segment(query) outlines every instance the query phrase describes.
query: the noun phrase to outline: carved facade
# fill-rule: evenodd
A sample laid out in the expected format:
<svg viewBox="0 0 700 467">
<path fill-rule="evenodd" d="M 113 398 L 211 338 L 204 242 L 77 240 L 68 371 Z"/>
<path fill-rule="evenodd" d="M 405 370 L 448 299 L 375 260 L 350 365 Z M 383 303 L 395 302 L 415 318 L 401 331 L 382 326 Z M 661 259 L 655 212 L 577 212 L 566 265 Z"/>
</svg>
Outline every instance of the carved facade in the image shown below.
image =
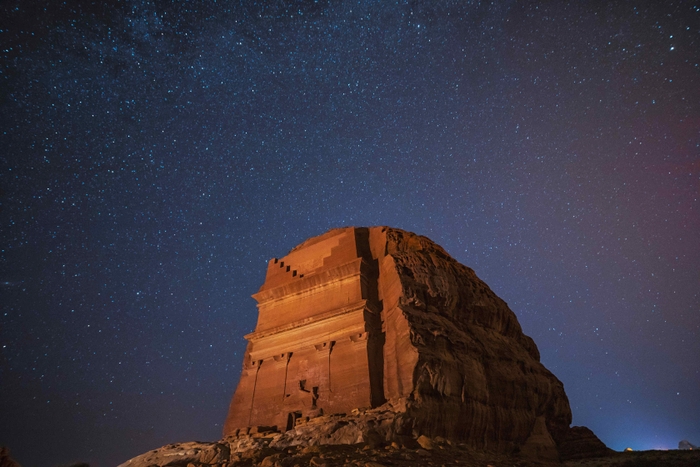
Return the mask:
<svg viewBox="0 0 700 467">
<path fill-rule="evenodd" d="M 232 401 L 224 432 L 247 426 L 274 425 L 281 429 L 292 427 L 297 419 L 315 412 L 336 413 L 350 412 L 353 408 L 375 406 L 384 403 L 382 349 L 383 337 L 377 288 L 378 266 L 370 251 L 369 229 L 347 228 L 333 231 L 309 241 L 291 252 L 284 258 L 270 260 L 264 285 L 253 297 L 258 301 L 259 319 L 254 332 L 245 336 L 248 342 L 241 379 Z"/>
</svg>

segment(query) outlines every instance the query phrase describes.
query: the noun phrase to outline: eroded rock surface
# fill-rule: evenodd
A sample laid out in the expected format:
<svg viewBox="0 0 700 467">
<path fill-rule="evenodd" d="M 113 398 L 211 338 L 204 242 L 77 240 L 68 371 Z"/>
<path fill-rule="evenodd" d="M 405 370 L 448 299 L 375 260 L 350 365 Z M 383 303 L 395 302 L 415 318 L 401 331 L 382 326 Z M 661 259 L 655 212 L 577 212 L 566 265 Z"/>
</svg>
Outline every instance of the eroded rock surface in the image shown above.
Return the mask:
<svg viewBox="0 0 700 467">
<path fill-rule="evenodd" d="M 385 368 L 388 379 L 395 372 L 411 373 L 412 378 L 409 386 L 400 393 L 389 391 L 388 397 L 407 396 L 407 418 L 413 431 L 463 441 L 475 448 L 510 452 L 520 449 L 527 443 L 530 451 L 539 453 L 556 451 L 554 444 L 567 432 L 571 419 L 571 410 L 561 382 L 539 362 L 539 353 L 532 339 L 524 335 L 515 315 L 472 270 L 454 260 L 440 247 L 427 238 L 394 229 L 386 229 L 386 253 L 380 271 L 380 283 L 399 283 L 384 293 L 384 307 L 387 332 L 386 345 L 406 346 L 407 341 L 414 350 L 415 360 L 399 362 L 406 368 Z"/>
<path fill-rule="evenodd" d="M 234 396 L 224 430 L 225 436 L 245 426 L 270 425 L 283 431 L 293 428 L 298 421 L 319 414 L 347 413 L 354 407 L 376 407 L 388 400 L 405 399 L 404 409 L 393 425 L 395 436 L 437 435 L 462 442 L 474 448 L 511 452 L 522 451 L 538 457 L 557 458 L 561 442 L 571 444 L 571 411 L 562 383 L 540 363 L 538 350 L 532 339 L 524 335 L 514 313 L 471 269 L 455 261 L 441 247 L 425 237 L 386 227 L 337 229 L 302 243 L 283 258 L 270 260 L 266 280 L 257 295 L 260 315 L 255 332 L 250 335 L 241 381 Z"/>
</svg>

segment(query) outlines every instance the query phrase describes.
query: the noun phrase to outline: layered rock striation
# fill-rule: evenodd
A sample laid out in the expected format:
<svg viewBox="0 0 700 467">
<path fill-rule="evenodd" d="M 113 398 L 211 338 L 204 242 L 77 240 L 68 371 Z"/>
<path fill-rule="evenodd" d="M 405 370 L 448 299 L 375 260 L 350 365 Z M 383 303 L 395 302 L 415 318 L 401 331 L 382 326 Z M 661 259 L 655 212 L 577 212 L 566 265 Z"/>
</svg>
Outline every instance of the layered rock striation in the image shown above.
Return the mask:
<svg viewBox="0 0 700 467">
<path fill-rule="evenodd" d="M 234 395 L 225 424 L 224 436 L 235 436 L 255 426 L 271 426 L 280 431 L 304 430 L 300 427 L 321 414 L 351 413 L 353 409 L 392 406 L 392 417 L 385 417 L 382 431 L 372 430 L 387 440 L 415 438 L 421 435 L 459 441 L 471 448 L 521 454 L 534 458 L 555 460 L 569 456 L 567 449 L 574 445 L 577 452 L 605 453 L 607 448 L 593 435 L 580 442 L 571 427 L 571 410 L 561 382 L 540 363 L 538 350 L 533 340 L 524 334 L 513 311 L 469 268 L 459 263 L 428 238 L 388 227 L 335 229 L 303 243 L 283 258 L 270 260 L 265 282 L 255 296 L 260 313 L 255 331 L 249 335 L 241 379 Z"/>
</svg>

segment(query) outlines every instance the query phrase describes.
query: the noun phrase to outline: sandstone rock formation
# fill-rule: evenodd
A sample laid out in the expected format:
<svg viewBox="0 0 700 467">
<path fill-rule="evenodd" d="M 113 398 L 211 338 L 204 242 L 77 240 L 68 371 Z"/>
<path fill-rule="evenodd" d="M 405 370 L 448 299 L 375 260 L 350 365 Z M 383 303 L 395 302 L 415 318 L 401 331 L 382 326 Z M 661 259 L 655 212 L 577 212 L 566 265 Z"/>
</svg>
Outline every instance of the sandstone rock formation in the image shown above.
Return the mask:
<svg viewBox="0 0 700 467">
<path fill-rule="evenodd" d="M 683 440 L 679 442 L 678 449 L 681 450 L 693 450 L 698 449 L 698 447 L 687 440 Z"/>
<path fill-rule="evenodd" d="M 345 428 L 341 443 L 363 442 L 378 434 L 385 442 L 413 440 L 421 435 L 465 443 L 469 448 L 511 453 L 554 461 L 580 454 L 606 453 L 608 449 L 589 431 L 571 430 L 571 411 L 562 383 L 541 364 L 536 344 L 524 334 L 513 312 L 473 272 L 450 257 L 441 247 L 424 237 L 389 227 L 335 229 L 301 244 L 283 258 L 270 260 L 265 282 L 257 294 L 259 317 L 255 331 L 249 334 L 241 378 L 233 398 L 224 428 L 224 436 L 248 435 L 251 427 L 268 427 L 297 436 L 318 415 L 348 413 L 359 408 L 392 407 L 382 420 L 356 429 Z"/>
</svg>

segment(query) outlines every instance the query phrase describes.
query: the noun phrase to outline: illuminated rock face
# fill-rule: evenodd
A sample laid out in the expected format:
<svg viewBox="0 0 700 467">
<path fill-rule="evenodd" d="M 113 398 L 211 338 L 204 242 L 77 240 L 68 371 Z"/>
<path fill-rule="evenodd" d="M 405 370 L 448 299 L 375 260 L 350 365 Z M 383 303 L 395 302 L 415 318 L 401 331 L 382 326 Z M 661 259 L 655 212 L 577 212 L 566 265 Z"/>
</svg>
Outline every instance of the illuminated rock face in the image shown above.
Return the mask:
<svg viewBox="0 0 700 467">
<path fill-rule="evenodd" d="M 562 383 L 540 363 L 536 344 L 524 334 L 513 312 L 469 269 L 451 258 L 443 249 L 425 237 L 386 227 L 356 228 L 336 229 L 301 244 L 283 258 L 270 260 L 264 285 L 254 297 L 258 301 L 259 317 L 255 331 L 246 336 L 249 342 L 244 359 L 244 368 L 225 423 L 224 436 L 234 434 L 238 428 L 273 425 L 282 430 L 294 428 L 297 420 L 318 414 L 349 413 L 355 408 L 379 406 L 388 400 L 405 400 L 392 429 L 395 435 L 423 434 L 461 440 L 479 448 L 522 452 L 540 458 L 558 458 L 557 444 L 568 435 L 571 413 Z"/>
<path fill-rule="evenodd" d="M 378 276 L 377 263 L 370 250 L 369 229 L 348 228 L 333 231 L 308 241 L 281 259 L 274 259 L 269 262 L 265 283 L 254 297 L 258 302 L 259 316 L 255 331 L 245 337 L 249 340 L 240 382 L 232 401 L 224 432 L 228 433 L 236 428 L 259 425 L 275 425 L 281 429 L 293 427 L 295 419 L 319 412 L 330 413 L 350 412 L 353 408 L 375 406 L 383 403 L 381 305 L 378 299 Z"/>
</svg>

